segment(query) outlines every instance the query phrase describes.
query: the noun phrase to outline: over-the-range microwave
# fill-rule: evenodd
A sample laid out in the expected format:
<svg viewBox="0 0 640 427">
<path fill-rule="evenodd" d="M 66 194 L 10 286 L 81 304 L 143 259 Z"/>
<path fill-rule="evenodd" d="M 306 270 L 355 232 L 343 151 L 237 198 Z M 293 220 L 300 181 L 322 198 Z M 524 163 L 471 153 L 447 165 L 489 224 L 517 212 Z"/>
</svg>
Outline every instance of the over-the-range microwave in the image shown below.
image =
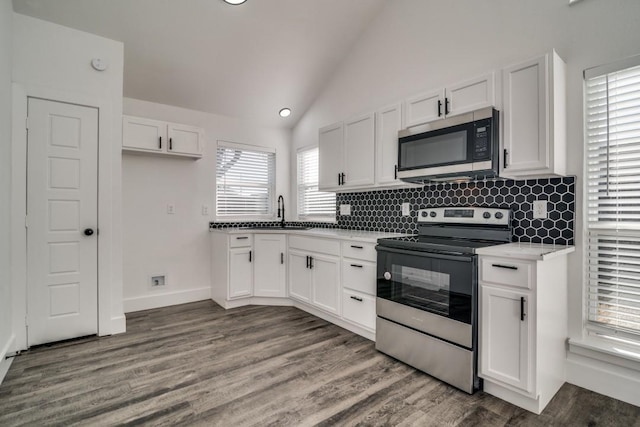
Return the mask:
<svg viewBox="0 0 640 427">
<path fill-rule="evenodd" d="M 400 131 L 398 139 L 398 179 L 411 182 L 423 182 L 437 180 L 468 179 L 497 176 L 499 165 L 499 111 L 489 107 L 468 113 L 439 120 L 423 125 L 417 126 Z"/>
</svg>

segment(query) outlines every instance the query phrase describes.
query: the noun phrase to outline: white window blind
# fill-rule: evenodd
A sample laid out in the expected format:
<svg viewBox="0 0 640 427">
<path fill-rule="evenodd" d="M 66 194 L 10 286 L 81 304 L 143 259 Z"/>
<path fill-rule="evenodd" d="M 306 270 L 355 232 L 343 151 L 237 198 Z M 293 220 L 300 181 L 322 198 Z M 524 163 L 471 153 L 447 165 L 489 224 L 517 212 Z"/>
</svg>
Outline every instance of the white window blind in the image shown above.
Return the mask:
<svg viewBox="0 0 640 427">
<path fill-rule="evenodd" d="M 336 202 L 335 193 L 318 191 L 318 174 L 319 152 L 318 147 L 299 151 L 297 156 L 298 184 L 298 216 L 302 219 L 311 219 L 316 218 L 335 219 L 336 211 Z"/>
<path fill-rule="evenodd" d="M 640 340 L 640 58 L 620 65 L 602 67 L 585 71 L 586 157 L 587 228 L 588 238 L 587 256 L 588 276 L 587 307 L 589 326 L 596 331 L 607 334 L 613 333 Z"/>
<path fill-rule="evenodd" d="M 275 192 L 275 152 L 267 148 L 218 141 L 216 164 L 216 215 L 230 220 L 237 219 L 273 217 L 273 196 Z"/>
</svg>

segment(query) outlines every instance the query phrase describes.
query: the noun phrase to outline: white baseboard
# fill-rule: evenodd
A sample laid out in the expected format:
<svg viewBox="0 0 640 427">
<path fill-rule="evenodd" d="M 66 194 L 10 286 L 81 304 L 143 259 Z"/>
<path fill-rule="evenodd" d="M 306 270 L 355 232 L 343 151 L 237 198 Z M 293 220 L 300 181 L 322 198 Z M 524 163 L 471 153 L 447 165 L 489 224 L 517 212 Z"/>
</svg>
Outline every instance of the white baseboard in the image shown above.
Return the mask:
<svg viewBox="0 0 640 427">
<path fill-rule="evenodd" d="M 640 372 L 616 365 L 582 356 L 569 352 L 566 367 L 566 380 L 570 383 L 584 388 L 640 407 Z"/>
<path fill-rule="evenodd" d="M 203 288 L 195 289 L 148 295 L 137 297 L 124 299 L 124 312 L 126 313 L 157 308 L 205 300 L 211 298 L 211 287 L 205 287 Z"/>
<path fill-rule="evenodd" d="M 125 333 L 126 331 L 126 317 L 123 313 L 123 315 L 111 318 L 111 334 L 116 334 Z"/>
<path fill-rule="evenodd" d="M 4 345 L 0 351 L 0 385 L 5 377 L 12 363 L 13 358 L 6 359 L 6 357 L 13 345 L 16 335 L 12 334 L 8 341 Z"/>
</svg>

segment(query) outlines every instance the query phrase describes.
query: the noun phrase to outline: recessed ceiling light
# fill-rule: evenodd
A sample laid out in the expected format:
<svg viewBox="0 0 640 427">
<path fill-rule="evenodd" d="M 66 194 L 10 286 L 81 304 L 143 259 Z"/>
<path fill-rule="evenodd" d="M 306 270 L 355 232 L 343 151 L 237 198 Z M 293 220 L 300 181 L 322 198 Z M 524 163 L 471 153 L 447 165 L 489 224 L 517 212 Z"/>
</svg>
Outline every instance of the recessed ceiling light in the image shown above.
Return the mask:
<svg viewBox="0 0 640 427">
<path fill-rule="evenodd" d="M 284 118 L 290 116 L 291 112 L 291 109 L 287 108 L 283 108 L 279 111 L 279 115 Z"/>
<path fill-rule="evenodd" d="M 239 5 L 245 2 L 247 0 L 222 0 L 225 2 L 232 5 Z"/>
</svg>

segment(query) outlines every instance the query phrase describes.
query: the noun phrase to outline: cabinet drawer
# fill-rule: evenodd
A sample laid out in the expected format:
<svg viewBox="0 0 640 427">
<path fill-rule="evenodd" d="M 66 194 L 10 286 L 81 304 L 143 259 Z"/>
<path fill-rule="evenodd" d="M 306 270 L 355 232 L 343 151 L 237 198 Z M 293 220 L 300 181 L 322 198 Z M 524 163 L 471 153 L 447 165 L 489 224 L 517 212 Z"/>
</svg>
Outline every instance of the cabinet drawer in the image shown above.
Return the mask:
<svg viewBox="0 0 640 427">
<path fill-rule="evenodd" d="M 345 319 L 360 325 L 368 329 L 373 330 L 375 329 L 376 312 L 375 301 L 374 297 L 361 293 L 348 290 L 343 290 L 343 316 Z"/>
<path fill-rule="evenodd" d="M 244 234 L 230 234 L 229 239 L 229 244 L 230 248 L 241 247 L 247 247 L 252 246 L 253 240 L 253 235 L 250 233 L 246 233 Z"/>
<path fill-rule="evenodd" d="M 339 241 L 335 240 L 322 239 L 291 235 L 289 238 L 289 247 L 295 249 L 306 251 L 322 253 L 338 256 L 340 255 L 340 247 Z"/>
<path fill-rule="evenodd" d="M 352 260 L 344 259 L 342 265 L 343 286 L 347 288 L 375 296 L 376 292 L 376 264 L 368 261 Z"/>
<path fill-rule="evenodd" d="M 376 262 L 376 256 L 375 243 L 368 243 L 352 241 L 342 241 L 343 256 L 346 257 L 358 259 L 369 261 Z"/>
<path fill-rule="evenodd" d="M 520 261 L 502 258 L 489 258 L 481 257 L 480 264 L 480 281 L 502 285 L 531 289 L 534 282 L 534 273 L 533 264 L 529 262 Z"/>
</svg>

